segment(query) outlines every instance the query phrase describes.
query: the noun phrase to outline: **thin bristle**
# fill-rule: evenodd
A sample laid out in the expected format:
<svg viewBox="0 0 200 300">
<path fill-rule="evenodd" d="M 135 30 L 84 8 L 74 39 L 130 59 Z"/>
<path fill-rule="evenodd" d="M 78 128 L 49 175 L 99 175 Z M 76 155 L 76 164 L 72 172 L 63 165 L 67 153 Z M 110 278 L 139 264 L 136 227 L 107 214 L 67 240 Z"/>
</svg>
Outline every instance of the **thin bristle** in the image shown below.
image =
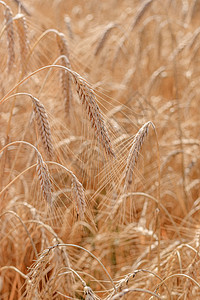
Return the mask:
<svg viewBox="0 0 200 300">
<path fill-rule="evenodd" d="M 52 205 L 52 198 L 51 185 L 50 176 L 47 164 L 44 161 L 41 155 L 38 152 L 38 154 L 37 171 L 40 182 L 41 189 L 43 193 L 43 197 L 48 204 L 51 205 Z"/>
<path fill-rule="evenodd" d="M 39 130 L 42 140 L 45 151 L 48 157 L 48 158 L 52 158 L 53 154 L 53 147 L 50 128 L 46 111 L 44 106 L 37 98 L 33 97 L 32 97 L 33 105 L 36 119 Z"/>
</svg>

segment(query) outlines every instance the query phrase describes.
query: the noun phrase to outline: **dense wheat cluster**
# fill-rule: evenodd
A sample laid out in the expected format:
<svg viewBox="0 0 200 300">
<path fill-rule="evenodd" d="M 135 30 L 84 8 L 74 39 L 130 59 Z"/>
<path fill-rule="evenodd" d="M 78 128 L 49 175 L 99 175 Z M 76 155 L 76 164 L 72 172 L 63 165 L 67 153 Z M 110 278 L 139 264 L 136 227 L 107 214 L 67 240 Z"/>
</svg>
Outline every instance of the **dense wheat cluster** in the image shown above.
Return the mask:
<svg viewBox="0 0 200 300">
<path fill-rule="evenodd" d="M 70 299 L 103 300 L 126 299 L 200 299 L 200 97 L 200 0 L 194 0 L 46 0 L 5 0 L 0 2 L 0 204 L 0 299 L 26 299 L 33 300 Z"/>
</svg>

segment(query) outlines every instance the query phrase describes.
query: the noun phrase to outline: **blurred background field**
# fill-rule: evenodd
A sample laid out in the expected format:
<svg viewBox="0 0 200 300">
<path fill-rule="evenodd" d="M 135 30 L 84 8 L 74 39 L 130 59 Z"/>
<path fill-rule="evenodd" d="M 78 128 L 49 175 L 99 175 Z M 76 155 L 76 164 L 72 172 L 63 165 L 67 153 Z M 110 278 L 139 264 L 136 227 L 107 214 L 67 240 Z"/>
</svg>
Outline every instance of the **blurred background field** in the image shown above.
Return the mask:
<svg viewBox="0 0 200 300">
<path fill-rule="evenodd" d="M 200 239 L 200 98 L 200 0 L 146 0 L 68 1 L 62 0 L 8 1 L 0 1 L 0 185 L 0 299 L 172 299 L 200 299 L 199 255 Z M 131 180 L 127 181 L 127 171 L 130 165 L 131 150 L 139 135 L 139 144 L 136 149 L 135 166 L 130 168 Z M 47 171 L 51 184 L 49 203 L 45 188 L 49 184 L 41 175 Z M 52 64 L 67 67 L 66 71 L 58 67 L 47 67 L 30 75 L 35 71 Z M 38 150 L 43 160 L 39 161 Z M 24 83 L 17 84 L 25 78 Z M 39 122 L 37 112 L 41 118 Z"/>
</svg>

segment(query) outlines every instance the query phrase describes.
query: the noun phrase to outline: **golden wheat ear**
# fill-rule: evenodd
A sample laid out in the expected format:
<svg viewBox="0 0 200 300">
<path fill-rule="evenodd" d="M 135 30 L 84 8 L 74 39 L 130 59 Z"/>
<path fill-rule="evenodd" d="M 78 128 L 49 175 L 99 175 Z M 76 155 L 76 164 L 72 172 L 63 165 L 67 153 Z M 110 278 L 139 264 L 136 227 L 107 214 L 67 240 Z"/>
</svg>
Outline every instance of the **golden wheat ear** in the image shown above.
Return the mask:
<svg viewBox="0 0 200 300">
<path fill-rule="evenodd" d="M 147 136 L 150 123 L 154 129 L 154 127 L 153 123 L 150 121 L 146 123 L 139 129 L 133 140 L 131 148 L 128 156 L 125 170 L 124 175 L 125 176 L 124 191 L 126 191 L 129 185 L 132 183 L 133 171 L 138 159 L 139 152 L 143 144 L 144 140 L 145 137 Z"/>
<path fill-rule="evenodd" d="M 7 5 L 4 13 L 6 24 L 7 41 L 8 49 L 8 53 L 7 66 L 8 72 L 10 72 L 13 66 L 15 59 L 15 53 L 14 46 L 15 48 L 14 35 L 13 17 L 11 9 L 10 9 Z"/>
<path fill-rule="evenodd" d="M 73 99 L 71 87 L 71 80 L 72 82 L 71 74 L 65 70 L 61 70 L 61 82 L 62 90 L 64 98 L 65 111 L 68 118 L 70 115 L 70 107 Z M 69 69 L 71 69 L 71 65 L 69 59 L 69 51 L 67 41 L 64 35 L 65 34 L 59 33 L 56 36 L 57 40 L 57 44 L 59 49 L 60 55 L 62 56 L 61 61 L 62 65 L 68 68 Z"/>
<path fill-rule="evenodd" d="M 46 200 L 49 205 L 52 205 L 52 188 L 50 178 L 50 176 L 47 164 L 44 161 L 41 155 L 37 151 L 37 157 L 38 159 L 37 164 L 37 168 L 36 168 L 40 182 L 40 184 L 44 199 Z"/>
<path fill-rule="evenodd" d="M 19 39 L 20 51 L 20 60 L 21 64 L 22 72 L 25 72 L 27 66 L 26 66 L 28 50 L 29 46 L 28 36 L 27 31 L 28 33 L 26 19 L 24 15 L 23 14 L 19 14 L 15 16 L 15 22 Z"/>
<path fill-rule="evenodd" d="M 37 98 L 33 97 L 32 96 L 33 107 L 39 131 L 45 151 L 49 159 L 51 159 L 53 156 L 53 146 L 52 141 L 51 132 L 50 128 L 46 111 L 44 106 Z"/>
<path fill-rule="evenodd" d="M 82 185 L 75 176 L 73 176 L 72 181 L 72 193 L 73 199 L 75 202 L 76 209 L 77 215 L 79 215 L 81 219 L 81 221 L 84 217 L 85 210 L 86 206 L 84 190 Z"/>
<path fill-rule="evenodd" d="M 81 101 L 85 108 L 91 122 L 91 125 L 94 129 L 97 137 L 104 149 L 107 155 L 109 155 L 115 158 L 115 154 L 108 133 L 102 114 L 100 109 L 96 101 L 96 97 L 93 91 L 82 77 L 78 74 L 74 72 L 71 74 L 73 75 L 73 79 L 75 83 L 77 92 Z"/>
</svg>

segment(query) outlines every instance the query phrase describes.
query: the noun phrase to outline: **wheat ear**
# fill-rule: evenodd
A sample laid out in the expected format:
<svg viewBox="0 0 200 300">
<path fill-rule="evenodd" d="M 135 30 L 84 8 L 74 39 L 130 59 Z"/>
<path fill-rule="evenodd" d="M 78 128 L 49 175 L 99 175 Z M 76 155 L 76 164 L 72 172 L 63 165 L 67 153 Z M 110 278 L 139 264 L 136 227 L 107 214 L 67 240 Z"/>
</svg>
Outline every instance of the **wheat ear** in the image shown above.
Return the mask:
<svg viewBox="0 0 200 300">
<path fill-rule="evenodd" d="M 91 124 L 94 129 L 97 136 L 97 137 L 101 143 L 107 154 L 115 157 L 115 156 L 109 136 L 99 107 L 97 103 L 96 104 L 96 99 L 95 95 L 93 91 L 88 85 L 84 79 L 78 74 L 74 72 L 71 74 L 73 75 L 73 79 L 75 83 L 77 92 L 82 103 L 84 105 L 91 122 Z"/>
<path fill-rule="evenodd" d="M 47 154 L 48 158 L 52 158 L 53 154 L 53 147 L 50 128 L 46 111 L 44 106 L 37 98 L 33 97 L 32 98 L 33 106 L 36 119 L 39 130 L 39 132 L 41 136 L 44 148 Z"/>
<path fill-rule="evenodd" d="M 51 185 L 50 176 L 47 164 L 44 161 L 40 153 L 38 151 L 37 153 L 38 158 L 37 165 L 37 171 L 40 182 L 41 187 L 43 194 L 44 199 L 46 200 L 48 204 L 52 205 L 52 200 Z"/>
<path fill-rule="evenodd" d="M 118 26 L 114 23 L 111 23 L 107 25 L 105 30 L 102 35 L 99 41 L 95 51 L 95 55 L 94 53 L 95 56 L 99 54 L 99 53 L 103 47 L 104 44 L 110 33 L 112 29 L 116 28 Z"/>
<path fill-rule="evenodd" d="M 137 133 L 134 138 L 133 141 L 127 160 L 125 171 L 125 176 L 124 193 L 127 189 L 127 188 L 132 182 L 133 171 L 136 163 L 137 163 L 138 155 L 144 141 L 145 136 L 147 136 L 148 132 L 149 125 L 151 124 L 154 129 L 154 126 L 152 122 L 150 121 L 149 121 L 142 126 Z"/>
<path fill-rule="evenodd" d="M 69 116 L 71 103 L 72 101 L 71 79 L 71 74 L 69 73 L 65 70 L 61 70 L 61 84 L 64 97 L 65 111 L 67 115 L 68 116 Z M 61 62 L 63 66 L 68 67 L 66 68 L 71 69 L 71 66 L 69 60 L 69 54 L 68 45 L 65 37 L 64 34 L 60 33 L 56 34 L 57 42 L 60 53 L 63 57 L 61 58 Z"/>
<path fill-rule="evenodd" d="M 22 14 L 18 14 L 15 18 L 15 20 L 17 28 L 17 32 L 19 37 L 20 51 L 20 57 L 22 68 L 23 73 L 25 70 L 26 65 L 26 61 L 28 50 L 29 45 L 27 31 L 27 26 L 25 16 Z"/>
<path fill-rule="evenodd" d="M 72 194 L 73 198 L 75 201 L 76 210 L 78 215 L 80 215 L 80 218 L 83 219 L 84 217 L 85 209 L 86 205 L 85 198 L 84 190 L 82 185 L 78 180 L 76 176 L 74 175 L 72 178 Z"/>
<path fill-rule="evenodd" d="M 7 41 L 8 49 L 8 54 L 7 67 L 9 72 L 10 72 L 13 66 L 15 58 L 14 44 L 14 33 L 13 18 L 11 9 L 7 6 L 6 7 L 4 14 L 6 22 Z"/>
</svg>

